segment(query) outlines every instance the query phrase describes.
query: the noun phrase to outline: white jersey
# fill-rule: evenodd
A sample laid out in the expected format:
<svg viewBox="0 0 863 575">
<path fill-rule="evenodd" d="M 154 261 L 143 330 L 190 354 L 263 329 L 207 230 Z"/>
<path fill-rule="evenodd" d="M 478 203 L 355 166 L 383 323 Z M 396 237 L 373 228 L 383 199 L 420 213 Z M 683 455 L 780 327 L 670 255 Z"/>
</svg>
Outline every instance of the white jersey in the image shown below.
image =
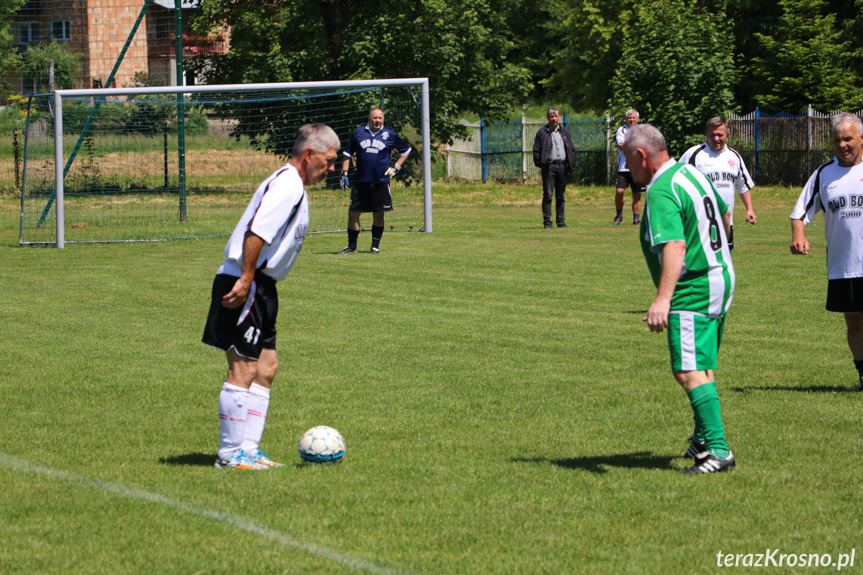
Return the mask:
<svg viewBox="0 0 863 575">
<path fill-rule="evenodd" d="M 629 127 L 627 124 L 617 129 L 615 138 L 618 146 L 618 157 L 617 172 L 630 172 L 626 165 L 626 160 L 621 148 L 625 140 Z"/>
<path fill-rule="evenodd" d="M 217 273 L 240 277 L 242 270 L 242 254 L 246 231 L 250 231 L 266 242 L 257 260 L 256 268 L 277 281 L 285 280 L 301 248 L 307 232 L 309 220 L 308 202 L 303 183 L 295 167 L 287 164 L 268 177 L 258 188 L 232 234 L 224 251 L 226 259 Z"/>
<path fill-rule="evenodd" d="M 741 194 L 748 192 L 753 188 L 754 184 L 742 158 L 738 152 L 729 146 L 725 146 L 721 152 L 714 152 L 705 142 L 688 150 L 680 157 L 679 162 L 693 165 L 710 179 L 714 187 L 729 209 L 733 224 L 733 213 L 736 193 Z"/>
<path fill-rule="evenodd" d="M 838 279 L 863 277 L 863 182 L 863 163 L 850 167 L 841 167 L 835 157 L 830 161 L 821 165 L 812 175 L 805 186 L 790 217 L 802 221 L 808 226 L 818 209 L 824 212 L 825 235 L 827 242 L 827 257 L 828 279 Z"/>
</svg>

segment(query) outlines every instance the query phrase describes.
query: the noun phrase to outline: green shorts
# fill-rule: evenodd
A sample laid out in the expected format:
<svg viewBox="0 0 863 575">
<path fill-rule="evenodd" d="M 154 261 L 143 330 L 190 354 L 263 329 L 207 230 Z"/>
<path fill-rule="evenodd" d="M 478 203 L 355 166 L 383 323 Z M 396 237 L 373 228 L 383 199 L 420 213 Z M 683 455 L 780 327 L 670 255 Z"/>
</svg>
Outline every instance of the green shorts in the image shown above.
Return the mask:
<svg viewBox="0 0 863 575">
<path fill-rule="evenodd" d="M 683 312 L 671 312 L 668 317 L 668 325 L 667 334 L 671 360 L 672 371 L 686 371 L 715 370 L 717 363 L 717 357 L 724 329 L 724 317 L 718 318 Z"/>
</svg>

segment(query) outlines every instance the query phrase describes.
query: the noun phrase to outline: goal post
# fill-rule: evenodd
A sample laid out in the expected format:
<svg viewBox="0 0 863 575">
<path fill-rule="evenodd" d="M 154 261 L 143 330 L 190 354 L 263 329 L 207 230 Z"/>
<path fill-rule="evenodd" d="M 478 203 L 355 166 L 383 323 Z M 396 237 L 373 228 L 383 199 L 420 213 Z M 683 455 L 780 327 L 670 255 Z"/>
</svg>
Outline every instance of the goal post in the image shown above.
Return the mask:
<svg viewBox="0 0 863 575">
<path fill-rule="evenodd" d="M 70 242 L 152 241 L 228 235 L 260 181 L 286 162 L 299 127 L 306 123 L 327 123 L 337 132 L 344 150 L 354 129 L 367 123 L 369 109 L 380 106 L 385 111 L 385 125 L 396 130 L 412 147 L 411 157 L 392 183 L 395 210 L 387 216 L 387 227 L 394 231 L 432 231 L 430 114 L 428 78 L 378 80 L 66 90 L 35 96 L 25 135 L 25 180 L 22 186 L 20 244 L 54 244 L 60 249 Z M 338 169 L 322 183 L 309 188 L 311 232 L 345 231 L 350 194 L 340 189 Z"/>
</svg>

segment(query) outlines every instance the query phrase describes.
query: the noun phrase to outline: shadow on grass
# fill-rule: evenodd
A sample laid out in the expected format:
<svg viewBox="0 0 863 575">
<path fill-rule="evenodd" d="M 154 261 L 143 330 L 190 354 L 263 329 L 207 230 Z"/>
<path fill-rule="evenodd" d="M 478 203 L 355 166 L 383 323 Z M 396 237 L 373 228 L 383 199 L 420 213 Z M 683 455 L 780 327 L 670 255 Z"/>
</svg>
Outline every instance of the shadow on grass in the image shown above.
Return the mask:
<svg viewBox="0 0 863 575">
<path fill-rule="evenodd" d="M 740 393 L 746 393 L 754 391 L 788 391 L 810 393 L 824 393 L 849 392 L 854 393 L 854 388 L 849 386 L 820 386 L 816 385 L 804 386 L 790 386 L 762 386 L 734 387 L 728 388 L 732 391 Z"/>
<path fill-rule="evenodd" d="M 216 454 L 198 453 L 191 453 L 170 457 L 163 457 L 159 459 L 159 462 L 166 465 L 177 466 L 212 466 L 217 458 Z"/>
<path fill-rule="evenodd" d="M 596 473 L 608 473 L 609 467 L 655 469 L 674 469 L 670 462 L 676 457 L 668 456 L 659 456 L 647 451 L 631 453 L 602 456 L 583 457 L 560 459 L 538 458 L 514 458 L 513 462 L 526 463 L 549 463 L 569 469 L 580 469 Z"/>
</svg>

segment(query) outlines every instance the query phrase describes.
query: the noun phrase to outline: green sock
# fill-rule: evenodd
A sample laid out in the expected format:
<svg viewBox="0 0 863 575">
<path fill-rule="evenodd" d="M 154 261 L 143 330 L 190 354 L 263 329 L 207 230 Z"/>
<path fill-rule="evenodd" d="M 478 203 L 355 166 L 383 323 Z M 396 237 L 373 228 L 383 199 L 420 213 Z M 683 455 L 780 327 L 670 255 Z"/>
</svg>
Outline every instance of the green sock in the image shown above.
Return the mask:
<svg viewBox="0 0 863 575">
<path fill-rule="evenodd" d="M 720 458 L 727 458 L 730 452 L 725 440 L 720 410 L 720 405 L 714 382 L 710 382 L 699 386 L 687 392 L 694 414 L 697 431 L 700 426 L 700 431 L 706 444 L 708 452 Z"/>
</svg>

